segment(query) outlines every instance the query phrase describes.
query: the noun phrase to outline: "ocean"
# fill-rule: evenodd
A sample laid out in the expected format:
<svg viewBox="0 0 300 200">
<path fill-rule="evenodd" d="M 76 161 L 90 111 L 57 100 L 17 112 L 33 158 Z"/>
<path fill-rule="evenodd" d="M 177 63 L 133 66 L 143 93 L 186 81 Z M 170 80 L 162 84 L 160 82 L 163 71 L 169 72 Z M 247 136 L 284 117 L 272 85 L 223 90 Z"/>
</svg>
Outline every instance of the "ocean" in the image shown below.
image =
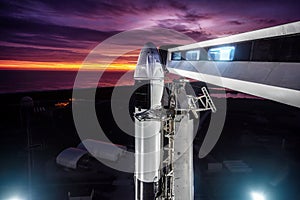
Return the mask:
<svg viewBox="0 0 300 200">
<path fill-rule="evenodd" d="M 75 79 L 78 71 L 47 71 L 25 70 L 0 70 L 0 94 L 9 93 L 25 92 L 38 91 L 61 90 L 66 89 L 72 89 L 74 84 Z M 133 85 L 134 82 L 133 77 L 133 71 L 126 72 L 122 71 L 105 71 L 102 75 L 98 83 L 98 87 L 108 87 L 124 85 Z M 92 82 L 87 78 L 96 72 L 90 71 L 83 71 L 85 79 L 84 79 L 79 86 L 79 88 L 88 88 L 92 87 L 96 84 Z"/>
<path fill-rule="evenodd" d="M 59 90 L 72 89 L 74 85 L 74 82 L 78 72 L 76 71 L 48 71 L 26 70 L 0 70 L 0 94 L 5 94 L 22 92 L 43 91 Z M 102 75 L 98 82 L 98 87 L 130 86 L 134 84 L 134 79 L 133 77 L 134 71 L 105 71 Z M 226 90 L 226 93 L 218 92 L 222 88 L 214 87 L 209 89 L 211 96 L 217 98 L 232 98 L 263 99 L 254 96 L 238 92 L 231 91 Z M 77 85 L 77 88 L 93 88 L 96 84 L 88 77 L 92 77 L 96 71 L 82 71 L 84 79 L 81 81 L 80 85 Z M 180 76 L 173 75 L 169 75 L 169 77 L 173 78 L 177 78 Z"/>
</svg>

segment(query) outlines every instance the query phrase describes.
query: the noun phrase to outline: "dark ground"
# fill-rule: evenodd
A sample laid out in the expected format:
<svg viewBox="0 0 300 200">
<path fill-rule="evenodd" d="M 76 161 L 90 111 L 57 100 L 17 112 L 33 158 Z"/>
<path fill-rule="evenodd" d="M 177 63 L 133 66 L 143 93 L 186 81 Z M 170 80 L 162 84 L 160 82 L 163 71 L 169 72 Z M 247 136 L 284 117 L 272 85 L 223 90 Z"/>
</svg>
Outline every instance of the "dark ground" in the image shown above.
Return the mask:
<svg viewBox="0 0 300 200">
<path fill-rule="evenodd" d="M 212 152 L 206 158 L 199 160 L 196 155 L 209 123 L 209 116 L 203 123 L 194 142 L 195 156 L 194 160 L 195 178 L 195 198 L 205 200 L 218 199 L 222 200 L 249 199 L 249 192 L 253 190 L 260 190 L 265 192 L 269 199 L 275 200 L 300 199 L 298 190 L 300 183 L 300 162 L 298 154 L 300 147 L 300 109 L 266 100 L 250 99 L 227 99 L 227 108 L 226 121 L 221 137 Z M 67 199 L 68 190 L 73 194 L 89 194 L 94 187 L 95 193 L 95 199 L 133 199 L 133 175 L 116 171 L 97 163 L 95 169 L 87 171 L 81 171 L 65 170 L 55 165 L 55 157 L 65 148 L 77 146 L 80 141 L 73 123 L 71 104 L 64 106 L 55 106 L 56 103 L 70 103 L 72 96 L 72 90 L 60 91 L 38 92 L 0 95 L 1 108 L 0 123 L 0 132 L 1 136 L 0 145 L 1 164 L 0 169 L 0 199 L 4 199 L 14 194 L 26 194 L 28 190 L 27 134 L 20 118 L 20 99 L 24 96 L 32 96 L 35 108 L 45 108 L 45 111 L 33 112 L 31 116 L 30 130 L 31 138 L 31 152 L 33 160 L 32 169 L 32 193 L 33 199 L 41 200 L 46 199 Z M 106 132 L 115 133 L 108 135 L 113 142 L 134 148 L 134 140 L 119 129 L 112 118 L 110 110 L 110 97 L 112 88 L 100 88 L 96 96 L 96 108 L 101 126 Z M 251 168 L 251 172 L 231 172 L 223 164 L 221 169 L 212 171 L 207 169 L 208 163 L 221 163 L 226 160 L 241 160 Z M 123 92 L 133 89 L 129 87 L 122 87 Z"/>
</svg>

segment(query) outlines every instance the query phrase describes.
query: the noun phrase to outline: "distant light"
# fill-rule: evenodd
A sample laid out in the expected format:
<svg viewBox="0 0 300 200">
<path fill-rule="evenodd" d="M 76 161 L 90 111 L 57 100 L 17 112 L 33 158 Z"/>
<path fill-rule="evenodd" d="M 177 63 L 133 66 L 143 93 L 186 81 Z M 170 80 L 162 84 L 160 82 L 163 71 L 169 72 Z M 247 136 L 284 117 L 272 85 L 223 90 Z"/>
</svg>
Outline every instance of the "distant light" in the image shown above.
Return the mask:
<svg viewBox="0 0 300 200">
<path fill-rule="evenodd" d="M 7 199 L 8 200 L 25 200 L 23 198 L 16 196 L 14 196 Z"/>
<path fill-rule="evenodd" d="M 263 193 L 255 192 L 251 192 L 251 194 L 252 200 L 266 200 L 265 195 Z"/>
</svg>

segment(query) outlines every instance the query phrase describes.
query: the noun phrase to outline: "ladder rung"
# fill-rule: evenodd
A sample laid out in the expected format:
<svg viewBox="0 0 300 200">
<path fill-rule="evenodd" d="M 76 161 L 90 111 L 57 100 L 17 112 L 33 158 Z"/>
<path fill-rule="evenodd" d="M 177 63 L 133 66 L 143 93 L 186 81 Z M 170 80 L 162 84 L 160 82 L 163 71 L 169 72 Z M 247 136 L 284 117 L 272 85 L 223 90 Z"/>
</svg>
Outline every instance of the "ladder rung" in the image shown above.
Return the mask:
<svg viewBox="0 0 300 200">
<path fill-rule="evenodd" d="M 169 134 L 165 134 L 164 137 L 171 138 L 173 139 L 174 135 L 172 134 L 173 135 Z"/>
<path fill-rule="evenodd" d="M 165 176 L 174 176 L 174 171 L 172 170 Z"/>
</svg>

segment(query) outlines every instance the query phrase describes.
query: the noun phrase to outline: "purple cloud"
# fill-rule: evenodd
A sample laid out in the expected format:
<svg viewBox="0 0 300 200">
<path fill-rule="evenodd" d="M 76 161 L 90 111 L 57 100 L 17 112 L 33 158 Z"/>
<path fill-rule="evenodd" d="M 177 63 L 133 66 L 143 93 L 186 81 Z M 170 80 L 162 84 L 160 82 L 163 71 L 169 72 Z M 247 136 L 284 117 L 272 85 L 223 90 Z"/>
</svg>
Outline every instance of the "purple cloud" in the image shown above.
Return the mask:
<svg viewBox="0 0 300 200">
<path fill-rule="evenodd" d="M 177 0 L 169 1 L 147 1 L 145 0 L 136 2 L 130 1 L 111 1 L 87 0 L 83 1 L 75 0 L 61 0 L 57 1 L 49 0 L 40 1 L 32 0 L 2 0 L 0 3 L 1 9 L 0 13 L 1 29 L 0 45 L 1 45 L 0 59 L 10 59 L 39 60 L 48 60 L 49 53 L 53 57 L 57 56 L 58 60 L 64 59 L 69 60 L 77 58 L 82 59 L 83 55 L 105 39 L 121 31 L 138 28 L 153 27 L 161 27 L 175 30 L 185 34 L 198 41 L 209 39 L 235 33 L 244 32 L 290 22 L 300 20 L 299 7 L 298 1 L 294 0 L 279 1 L 269 0 L 264 1 L 254 0 L 249 2 L 241 1 L 224 1 L 220 0 L 210 1 L 205 0 L 197 1 L 181 1 Z M 34 53 L 39 54 L 39 58 L 36 56 L 30 56 L 27 52 L 28 48 Z M 23 50 L 24 54 L 21 56 Z"/>
</svg>

